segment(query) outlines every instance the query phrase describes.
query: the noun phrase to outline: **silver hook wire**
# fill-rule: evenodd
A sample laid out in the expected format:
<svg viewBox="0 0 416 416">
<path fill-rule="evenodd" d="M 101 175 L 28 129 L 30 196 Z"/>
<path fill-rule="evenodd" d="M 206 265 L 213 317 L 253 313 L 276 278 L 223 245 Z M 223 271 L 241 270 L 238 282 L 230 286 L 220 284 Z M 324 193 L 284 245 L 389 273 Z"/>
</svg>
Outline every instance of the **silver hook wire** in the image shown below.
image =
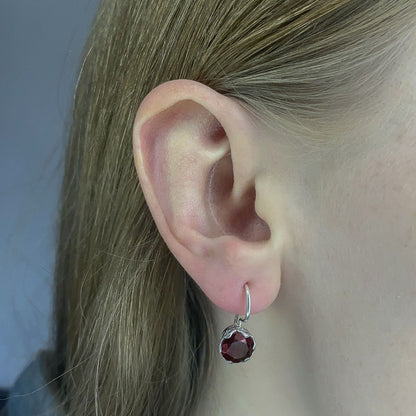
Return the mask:
<svg viewBox="0 0 416 416">
<path fill-rule="evenodd" d="M 245 284 L 246 295 L 247 301 L 246 314 L 244 318 L 239 317 L 238 313 L 237 315 L 236 313 L 234 320 L 234 324 L 241 325 L 241 322 L 245 322 L 249 319 L 250 315 L 251 307 L 251 301 L 249 289 L 247 284 Z"/>
</svg>

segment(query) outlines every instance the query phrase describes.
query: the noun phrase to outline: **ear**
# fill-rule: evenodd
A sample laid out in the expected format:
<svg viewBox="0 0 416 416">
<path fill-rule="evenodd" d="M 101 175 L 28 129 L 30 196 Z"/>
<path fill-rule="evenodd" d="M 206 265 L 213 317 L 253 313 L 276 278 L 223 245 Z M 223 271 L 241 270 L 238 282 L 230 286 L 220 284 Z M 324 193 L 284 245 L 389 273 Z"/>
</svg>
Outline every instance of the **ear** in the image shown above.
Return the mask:
<svg viewBox="0 0 416 416">
<path fill-rule="evenodd" d="M 280 287 L 283 234 L 278 231 L 272 233 L 269 226 L 271 201 L 265 189 L 259 189 L 264 171 L 258 149 L 260 142 L 254 119 L 235 101 L 198 82 L 189 80 L 173 80 L 159 85 L 144 98 L 136 114 L 133 131 L 133 144 L 134 160 L 143 193 L 158 229 L 172 253 L 211 301 L 227 312 L 244 315 L 246 311 L 245 283 L 249 286 L 251 298 L 251 314 L 257 313 L 271 304 L 277 296 Z"/>
</svg>

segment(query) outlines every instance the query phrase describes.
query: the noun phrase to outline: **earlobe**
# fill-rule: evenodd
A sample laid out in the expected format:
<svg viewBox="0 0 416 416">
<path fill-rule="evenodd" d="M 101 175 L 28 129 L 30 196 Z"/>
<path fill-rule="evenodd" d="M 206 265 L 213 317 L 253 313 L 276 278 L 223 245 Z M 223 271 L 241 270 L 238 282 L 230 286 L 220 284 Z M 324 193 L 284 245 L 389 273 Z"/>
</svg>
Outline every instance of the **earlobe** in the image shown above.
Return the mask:
<svg viewBox="0 0 416 416">
<path fill-rule="evenodd" d="M 266 221 L 258 216 L 255 209 L 256 195 L 256 175 L 260 166 L 257 161 L 251 127 L 245 119 L 238 105 L 222 95 L 195 81 L 176 80 L 160 85 L 147 95 L 137 113 L 133 131 L 133 147 L 135 164 L 144 195 L 157 227 L 170 250 L 188 273 L 214 303 L 221 308 L 232 313 L 244 313 L 244 305 L 241 301 L 242 289 L 245 283 L 249 283 L 252 296 L 252 314 L 269 305 L 277 295 L 280 284 L 280 246 L 273 238 Z"/>
</svg>

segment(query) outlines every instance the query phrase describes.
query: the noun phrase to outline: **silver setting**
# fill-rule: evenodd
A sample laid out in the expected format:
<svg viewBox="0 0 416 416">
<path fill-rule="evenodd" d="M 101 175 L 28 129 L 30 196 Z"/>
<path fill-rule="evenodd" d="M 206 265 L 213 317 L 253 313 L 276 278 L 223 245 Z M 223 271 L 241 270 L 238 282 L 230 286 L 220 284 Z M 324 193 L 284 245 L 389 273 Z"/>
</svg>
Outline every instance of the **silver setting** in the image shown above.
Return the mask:
<svg viewBox="0 0 416 416">
<path fill-rule="evenodd" d="M 250 332 L 246 328 L 242 327 L 242 322 L 246 322 L 250 317 L 251 305 L 251 300 L 249 291 L 247 283 L 245 286 L 247 301 L 246 314 L 244 318 L 238 317 L 240 316 L 235 314 L 234 323 L 227 327 L 223 330 L 219 344 L 219 351 L 222 356 L 222 351 L 221 346 L 223 341 L 232 337 L 234 333 L 239 332 L 246 338 L 251 337 L 253 340 L 253 347 L 251 356 L 240 362 L 245 362 L 249 360 L 254 352 L 256 347 L 256 343 L 254 338 Z M 232 364 L 237 364 L 232 361 L 228 360 L 223 357 L 225 361 Z"/>
</svg>

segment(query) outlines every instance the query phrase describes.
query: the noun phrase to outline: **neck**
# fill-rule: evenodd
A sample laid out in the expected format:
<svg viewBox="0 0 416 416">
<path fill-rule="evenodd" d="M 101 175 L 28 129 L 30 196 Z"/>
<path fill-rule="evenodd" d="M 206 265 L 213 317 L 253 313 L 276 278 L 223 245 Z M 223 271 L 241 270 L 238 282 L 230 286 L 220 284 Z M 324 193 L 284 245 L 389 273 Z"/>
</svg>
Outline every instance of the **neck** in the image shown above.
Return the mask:
<svg viewBox="0 0 416 416">
<path fill-rule="evenodd" d="M 258 314 L 251 315 L 248 321 L 243 323 L 243 327 L 247 328 L 256 340 L 256 349 L 250 359 L 246 362 L 234 364 L 227 363 L 218 352 L 218 360 L 214 363 L 216 373 L 214 383 L 201 402 L 200 409 L 197 413 L 205 416 L 212 415 L 244 415 L 252 414 L 258 416 L 280 414 L 287 416 L 308 416 L 320 414 L 314 401 L 316 396 L 307 357 L 307 340 L 303 339 L 305 332 L 285 306 L 280 293 L 278 299 L 266 310 Z M 218 327 L 218 343 L 222 329 L 233 322 L 234 316 L 216 307 L 216 315 Z"/>
<path fill-rule="evenodd" d="M 336 284 L 340 287 L 334 290 L 329 283 L 327 291 L 320 290 L 319 278 L 331 283 L 330 272 L 318 267 L 321 275 L 310 266 L 309 280 L 305 280 L 302 273 L 290 272 L 291 279 L 283 280 L 278 296 L 273 304 L 263 311 L 250 317 L 243 325 L 250 331 L 256 341 L 256 348 L 251 358 L 246 362 L 234 364 L 227 363 L 218 352 L 218 359 L 214 364 L 214 380 L 201 399 L 198 415 L 206 416 L 245 415 L 323 416 L 330 415 L 344 416 L 361 414 L 383 416 L 397 414 L 410 415 L 415 407 L 414 387 L 416 370 L 412 321 L 405 318 L 410 312 L 398 304 L 393 308 L 378 295 L 373 302 L 358 283 L 351 286 L 349 298 L 345 286 L 349 284 L 350 274 L 341 267 Z M 233 322 L 234 316 L 215 307 L 218 341 L 224 328 Z M 384 308 L 395 310 L 397 324 L 382 319 Z M 391 302 L 399 302 L 393 295 Z M 353 305 L 350 299 L 357 299 Z"/>
</svg>

